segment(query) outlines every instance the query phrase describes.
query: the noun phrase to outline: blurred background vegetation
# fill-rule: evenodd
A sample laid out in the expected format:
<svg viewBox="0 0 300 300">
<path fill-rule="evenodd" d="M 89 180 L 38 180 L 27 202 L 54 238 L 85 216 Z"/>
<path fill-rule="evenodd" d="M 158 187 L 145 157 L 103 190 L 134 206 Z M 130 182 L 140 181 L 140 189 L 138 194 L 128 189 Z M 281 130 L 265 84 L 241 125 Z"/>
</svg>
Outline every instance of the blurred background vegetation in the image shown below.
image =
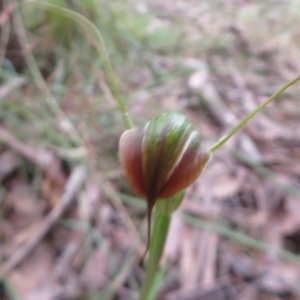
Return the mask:
<svg viewBox="0 0 300 300">
<path fill-rule="evenodd" d="M 118 140 L 125 127 L 108 83 L 101 58 L 95 50 L 93 38 L 82 28 L 69 19 L 56 13 L 24 4 L 16 7 L 18 1 L 0 0 L 0 181 L 0 246 L 1 270 L 0 299 L 50 300 L 62 299 L 135 299 L 144 274 L 140 258 L 145 246 L 145 203 L 135 196 L 123 176 L 118 160 Z M 300 74 L 300 2 L 296 0 L 277 1 L 273 0 L 148 1 L 118 0 L 50 0 L 44 1 L 76 11 L 92 21 L 102 33 L 122 96 L 136 126 L 163 112 L 177 110 L 185 114 L 202 134 L 204 146 L 210 146 L 248 113 L 285 83 Z M 300 121 L 299 83 L 278 99 L 221 150 L 217 153 L 204 174 L 187 193 L 185 201 L 171 228 L 171 237 L 166 247 L 164 277 L 156 282 L 160 292 L 156 299 L 166 300 L 235 299 L 300 299 L 300 223 L 299 219 L 300 175 Z M 51 214 L 65 199 L 64 191 L 66 184 L 74 189 L 73 202 L 51 219 Z M 80 180 L 74 188 L 70 179 L 77 174 Z"/>
</svg>

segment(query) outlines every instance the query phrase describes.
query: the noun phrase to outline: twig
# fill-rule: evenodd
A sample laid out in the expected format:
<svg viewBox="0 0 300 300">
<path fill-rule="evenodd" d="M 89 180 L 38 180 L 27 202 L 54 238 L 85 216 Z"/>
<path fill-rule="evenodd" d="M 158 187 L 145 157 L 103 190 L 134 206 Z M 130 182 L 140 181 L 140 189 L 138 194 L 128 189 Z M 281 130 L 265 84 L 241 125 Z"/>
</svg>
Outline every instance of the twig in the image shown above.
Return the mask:
<svg viewBox="0 0 300 300">
<path fill-rule="evenodd" d="M 15 5 L 10 3 L 9 5 L 6 5 L 6 0 L 3 0 L 3 7 L 0 16 L 0 26 L 2 26 L 6 23 L 7 23 L 11 15 L 15 8 Z"/>
<path fill-rule="evenodd" d="M 229 283 L 217 282 L 213 287 L 205 288 L 201 287 L 197 287 L 193 289 L 187 290 L 188 291 L 181 290 L 169 293 L 158 299 L 161 300 L 187 300 L 210 299 L 217 299 L 217 293 L 229 287 Z"/>
<path fill-rule="evenodd" d="M 5 129 L 0 126 L 0 141 L 4 143 L 16 152 L 42 169 L 48 177 L 56 183 L 61 186 L 65 183 L 65 178 L 60 172 L 54 157 L 51 153 L 47 151 L 34 148 L 23 143 Z"/>
<path fill-rule="evenodd" d="M 10 93 L 18 88 L 23 86 L 26 82 L 27 81 L 26 78 L 22 77 L 18 77 L 11 79 L 7 84 L 2 86 L 0 89 L 0 100 L 4 100 Z M 0 54 L 0 68 L 1 66 L 1 53 Z M 2 41 L 0 40 L 1 45 L 2 45 Z M 0 52 L 1 52 L 1 48 L 0 47 Z"/>
<path fill-rule="evenodd" d="M 128 212 L 121 201 L 110 182 L 105 180 L 102 175 L 98 171 L 97 177 L 99 180 L 103 191 L 111 201 L 112 204 L 116 210 L 117 210 L 121 220 L 128 229 L 129 230 L 134 241 L 136 241 L 137 245 L 143 245 L 139 232 L 136 227 Z"/>
<path fill-rule="evenodd" d="M 21 247 L 15 251 L 4 265 L 0 271 L 1 277 L 9 272 L 17 266 L 29 255 L 45 236 L 49 232 L 52 227 L 59 219 L 63 214 L 69 205 L 75 200 L 75 196 L 78 191 L 83 183 L 86 175 L 86 169 L 82 166 L 77 166 L 72 173 L 65 187 L 65 190 L 58 205 L 48 214 L 43 222 L 40 227 L 37 233 Z"/>
</svg>

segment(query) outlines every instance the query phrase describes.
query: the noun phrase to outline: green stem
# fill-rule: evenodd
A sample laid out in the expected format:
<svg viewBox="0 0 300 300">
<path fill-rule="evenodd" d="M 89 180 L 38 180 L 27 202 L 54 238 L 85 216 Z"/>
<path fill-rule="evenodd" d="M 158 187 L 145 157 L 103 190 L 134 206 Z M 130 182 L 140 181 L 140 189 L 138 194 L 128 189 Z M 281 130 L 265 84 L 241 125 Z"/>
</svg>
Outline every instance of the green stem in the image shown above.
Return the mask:
<svg viewBox="0 0 300 300">
<path fill-rule="evenodd" d="M 209 151 L 213 153 L 214 152 L 218 149 L 224 144 L 236 133 L 249 121 L 259 112 L 264 108 L 272 101 L 280 95 L 288 88 L 295 83 L 300 80 L 300 76 L 298 76 L 291 81 L 289 82 L 276 92 L 269 98 L 249 114 L 235 127 L 225 136 L 223 137 L 216 143 L 209 148 Z"/>
<path fill-rule="evenodd" d="M 139 300 L 147 300 L 147 296 L 148 297 L 153 284 L 156 273 L 163 251 L 167 237 L 170 223 L 171 219 L 171 215 L 162 214 L 158 212 L 156 216 L 155 221 L 153 233 L 151 239 L 149 258 L 146 269 L 146 276 L 143 283 L 140 293 Z"/>
<path fill-rule="evenodd" d="M 126 109 L 117 85 L 116 79 L 113 71 L 112 67 L 102 35 L 96 26 L 86 18 L 80 14 L 68 9 L 55 5 L 43 2 L 35 1 L 32 0 L 25 3 L 28 4 L 32 4 L 35 6 L 41 7 L 59 13 L 64 16 L 69 18 L 78 23 L 87 30 L 91 37 L 94 45 L 99 54 L 103 61 L 106 75 L 108 79 L 110 88 L 114 97 L 116 100 L 124 122 L 127 128 L 133 128 L 133 124 Z"/>
</svg>

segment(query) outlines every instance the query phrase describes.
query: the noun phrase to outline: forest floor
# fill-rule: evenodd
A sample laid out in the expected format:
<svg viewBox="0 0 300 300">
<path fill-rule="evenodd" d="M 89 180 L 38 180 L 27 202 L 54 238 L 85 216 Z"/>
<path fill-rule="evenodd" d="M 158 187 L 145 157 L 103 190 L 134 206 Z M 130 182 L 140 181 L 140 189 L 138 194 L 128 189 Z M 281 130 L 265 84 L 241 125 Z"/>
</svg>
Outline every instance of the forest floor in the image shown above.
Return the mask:
<svg viewBox="0 0 300 300">
<path fill-rule="evenodd" d="M 63 17 L 26 6 L 16 12 L 14 2 L 1 0 L 0 20 L 0 120 L 0 300 L 93 300 L 136 300 L 145 272 L 141 259 L 146 245 L 146 229 L 145 202 L 134 194 L 123 175 L 118 158 L 118 140 L 125 127 L 99 58 L 87 33 Z M 103 34 L 122 95 L 135 124 L 141 125 L 155 116 L 166 111 L 181 111 L 201 134 L 204 146 L 209 147 L 225 134 L 250 112 L 286 83 L 300 74 L 300 4 L 298 0 L 274 1 L 245 0 L 181 1 L 166 0 L 120 1 L 73 1 L 68 7 L 89 17 Z M 300 299 L 300 85 L 298 82 L 253 119 L 223 147 L 217 151 L 202 175 L 186 192 L 183 203 L 173 218 L 161 266 L 166 268 L 163 278 L 159 283 L 158 300 L 257 300 Z"/>
</svg>

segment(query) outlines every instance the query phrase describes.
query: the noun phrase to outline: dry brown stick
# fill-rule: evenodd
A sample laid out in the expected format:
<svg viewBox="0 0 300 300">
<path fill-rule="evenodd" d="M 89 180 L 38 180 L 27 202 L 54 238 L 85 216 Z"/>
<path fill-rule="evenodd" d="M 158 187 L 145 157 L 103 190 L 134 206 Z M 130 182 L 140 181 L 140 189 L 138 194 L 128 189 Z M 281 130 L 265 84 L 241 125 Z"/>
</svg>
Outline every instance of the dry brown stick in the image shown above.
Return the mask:
<svg viewBox="0 0 300 300">
<path fill-rule="evenodd" d="M 14 77 L 13 79 L 9 80 L 6 84 L 1 86 L 0 89 L 0 100 L 4 100 L 10 93 L 23 86 L 26 82 L 27 81 L 26 78 L 22 77 Z M 1 52 L 2 50 L 0 47 L 0 67 L 2 63 L 2 56 Z M 0 37 L 0 43 L 1 47 L 3 45 Z"/>
<path fill-rule="evenodd" d="M 72 173 L 65 187 L 65 190 L 58 205 L 52 209 L 52 211 L 48 214 L 43 222 L 40 227 L 37 233 L 22 246 L 13 253 L 8 260 L 3 266 L 0 271 L 1 277 L 8 273 L 22 262 L 34 249 L 40 242 L 49 231 L 52 227 L 59 219 L 65 211 L 68 206 L 74 201 L 76 194 L 82 185 L 86 175 L 86 169 L 82 166 L 77 166 Z"/>
<path fill-rule="evenodd" d="M 10 18 L 15 8 L 15 5 L 13 3 L 9 3 L 4 0 L 3 2 L 3 6 L 2 10 L 0 14 L 0 26 L 2 26 L 9 21 Z"/>
<path fill-rule="evenodd" d="M 203 263 L 202 277 L 201 281 L 201 285 L 203 288 L 207 288 L 211 287 L 215 285 L 216 273 L 217 249 L 218 242 L 220 237 L 216 234 L 212 232 L 205 231 L 205 235 L 207 238 L 207 242 L 205 252 L 205 260 Z"/>
<path fill-rule="evenodd" d="M 112 185 L 109 181 L 105 181 L 105 180 L 102 175 L 98 172 L 98 177 L 101 185 L 104 192 L 109 198 L 110 199 L 112 204 L 118 213 L 120 218 L 128 229 L 129 230 L 133 240 L 137 243 L 137 246 L 143 245 L 143 241 L 141 239 L 139 232 L 129 214 L 124 205 L 120 200 Z"/>
<path fill-rule="evenodd" d="M 25 144 L 19 140 L 8 131 L 0 126 L 0 142 L 4 143 L 9 147 L 22 156 L 42 169 L 48 177 L 60 186 L 65 185 L 65 179 L 61 172 L 60 172 L 58 163 L 55 159 L 51 152 L 37 148 L 35 148 Z"/>
</svg>

